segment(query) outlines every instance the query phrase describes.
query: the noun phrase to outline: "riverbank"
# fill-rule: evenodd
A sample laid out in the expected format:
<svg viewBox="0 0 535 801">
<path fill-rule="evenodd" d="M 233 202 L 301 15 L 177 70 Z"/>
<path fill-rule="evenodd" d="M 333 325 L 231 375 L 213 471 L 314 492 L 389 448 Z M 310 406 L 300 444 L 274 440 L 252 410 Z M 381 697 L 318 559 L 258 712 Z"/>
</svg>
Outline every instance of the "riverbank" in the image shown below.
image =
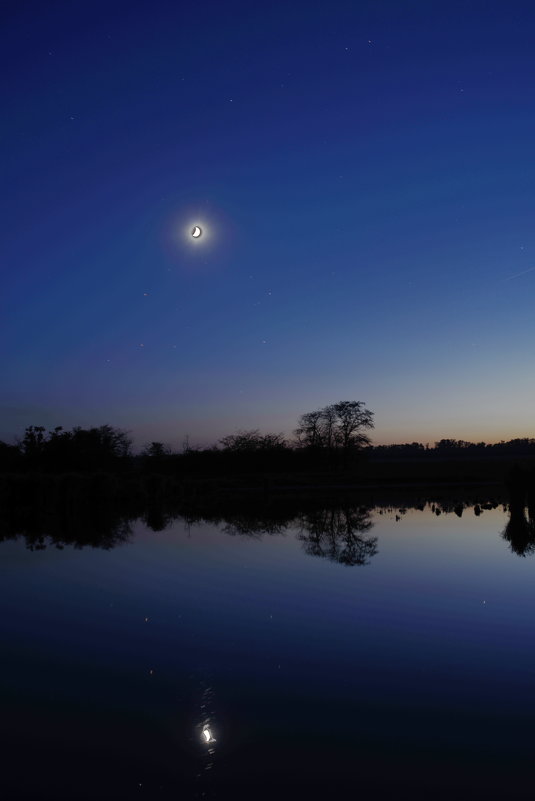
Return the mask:
<svg viewBox="0 0 535 801">
<path fill-rule="evenodd" d="M 26 472 L 0 474 L 0 502 L 4 505 L 29 502 L 47 505 L 63 498 L 78 498 L 96 502 L 142 503 L 164 498 L 178 502 L 202 496 L 251 494 L 331 493 L 388 490 L 414 490 L 432 487 L 462 487 L 491 486 L 507 488 L 513 482 L 529 483 L 535 467 L 535 460 L 499 459 L 480 460 L 470 459 L 400 460 L 370 461 L 352 470 L 294 471 L 266 471 L 230 472 L 206 475 L 195 473 L 188 475 L 132 470 L 117 472 L 78 472 L 56 473 Z"/>
</svg>

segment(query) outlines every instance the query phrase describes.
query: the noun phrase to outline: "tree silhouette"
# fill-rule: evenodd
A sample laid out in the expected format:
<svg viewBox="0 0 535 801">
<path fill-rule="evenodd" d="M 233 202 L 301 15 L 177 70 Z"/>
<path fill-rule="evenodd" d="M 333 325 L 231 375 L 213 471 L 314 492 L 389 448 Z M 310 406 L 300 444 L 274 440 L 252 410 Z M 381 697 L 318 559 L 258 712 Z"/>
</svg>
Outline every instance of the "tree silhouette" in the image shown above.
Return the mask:
<svg viewBox="0 0 535 801">
<path fill-rule="evenodd" d="M 347 450 L 351 448 L 360 447 L 364 445 L 370 444 L 370 438 L 361 431 L 365 428 L 370 429 L 374 427 L 373 418 L 373 413 L 364 408 L 363 402 L 355 401 L 342 401 L 334 404 L 335 421 L 335 436 L 339 445 Z"/>
<path fill-rule="evenodd" d="M 225 450 L 236 452 L 250 452 L 268 450 L 281 449 L 286 447 L 286 443 L 283 434 L 277 434 L 269 433 L 264 435 L 260 434 L 258 428 L 253 430 L 242 431 L 223 437 L 220 442 Z"/>
<path fill-rule="evenodd" d="M 107 469 L 130 455 L 131 441 L 126 432 L 108 425 L 86 429 L 75 427 L 70 431 L 64 431 L 60 425 L 47 434 L 44 426 L 30 426 L 26 428 L 24 438 L 19 442 L 18 447 L 25 465 L 31 469 L 42 468 L 46 470 L 59 471 L 79 470 L 83 471 Z"/>
<path fill-rule="evenodd" d="M 45 428 L 42 426 L 30 426 L 25 429 L 25 434 L 23 439 L 19 444 L 20 451 L 28 462 L 33 466 L 39 463 L 44 455 L 46 439 Z"/>
<path fill-rule="evenodd" d="M 153 459 L 159 460 L 171 454 L 171 449 L 163 444 L 164 443 L 154 441 L 147 445 L 145 447 L 141 453 L 141 456 Z"/>
<path fill-rule="evenodd" d="M 303 414 L 299 419 L 299 426 L 294 432 L 297 438 L 298 443 L 313 448 L 322 447 L 324 443 L 323 428 L 323 409 Z"/>
<path fill-rule="evenodd" d="M 312 448 L 324 448 L 328 449 L 338 447 L 346 451 L 357 450 L 370 443 L 370 438 L 364 433 L 364 429 L 374 428 L 373 413 L 364 407 L 364 403 L 360 401 L 341 401 L 313 412 L 306 413 L 299 418 L 298 425 L 294 432 L 298 443 L 302 446 Z"/>
</svg>

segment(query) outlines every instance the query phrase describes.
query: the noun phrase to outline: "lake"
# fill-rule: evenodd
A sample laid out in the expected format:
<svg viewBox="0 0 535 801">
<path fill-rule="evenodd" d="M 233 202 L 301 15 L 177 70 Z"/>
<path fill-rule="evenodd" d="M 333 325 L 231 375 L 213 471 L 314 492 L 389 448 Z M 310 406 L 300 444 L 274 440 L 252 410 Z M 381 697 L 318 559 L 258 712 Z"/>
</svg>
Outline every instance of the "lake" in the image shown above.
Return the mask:
<svg viewBox="0 0 535 801">
<path fill-rule="evenodd" d="M 143 520 L 125 522 L 98 547 L 64 537 L 12 535 L 1 542 L 1 717 L 3 766 L 0 783 L 3 798 L 99 799 L 306 798 L 317 794 L 366 798 L 533 798 L 532 764 L 535 741 L 535 529 L 523 509 L 511 510 L 489 496 L 477 506 L 461 501 L 366 506 L 355 502 L 281 513 L 272 505 L 269 511 L 167 518 L 153 529 Z"/>
</svg>

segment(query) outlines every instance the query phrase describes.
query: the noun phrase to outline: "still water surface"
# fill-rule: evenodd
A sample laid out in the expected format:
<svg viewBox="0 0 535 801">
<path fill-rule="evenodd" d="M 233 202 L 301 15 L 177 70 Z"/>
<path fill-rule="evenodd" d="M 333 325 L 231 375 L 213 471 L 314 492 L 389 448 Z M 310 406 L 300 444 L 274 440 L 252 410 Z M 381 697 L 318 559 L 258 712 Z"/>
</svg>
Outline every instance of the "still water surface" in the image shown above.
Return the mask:
<svg viewBox="0 0 535 801">
<path fill-rule="evenodd" d="M 502 505 L 475 515 L 474 507 L 438 515 L 428 503 L 423 509 L 353 507 L 303 514 L 289 522 L 187 522 L 180 517 L 156 533 L 139 520 L 117 548 L 32 546 L 22 537 L 1 542 L 1 721 L 3 766 L 0 779 L 1 797 L 70 799 L 307 798 L 318 795 L 365 798 L 532 798 L 535 792 L 532 768 L 535 748 L 535 565 L 527 522 L 519 519 L 506 533 L 509 515 Z"/>
</svg>

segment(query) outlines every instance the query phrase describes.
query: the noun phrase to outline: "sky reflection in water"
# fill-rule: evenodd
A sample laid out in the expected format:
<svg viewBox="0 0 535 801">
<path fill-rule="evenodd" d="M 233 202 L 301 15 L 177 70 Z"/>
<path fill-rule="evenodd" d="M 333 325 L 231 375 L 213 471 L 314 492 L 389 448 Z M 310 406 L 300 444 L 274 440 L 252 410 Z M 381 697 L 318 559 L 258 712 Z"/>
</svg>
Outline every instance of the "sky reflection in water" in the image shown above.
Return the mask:
<svg viewBox="0 0 535 801">
<path fill-rule="evenodd" d="M 0 788 L 9 798 L 38 796 L 45 789 L 54 798 L 124 798 L 212 797 L 310 794 L 314 791 L 358 792 L 371 799 L 403 792 L 417 798 L 471 792 L 474 797 L 525 797 L 534 738 L 535 688 L 535 593 L 532 526 L 526 514 L 507 514 L 501 504 L 475 515 L 473 507 L 449 512 L 429 505 L 422 509 L 346 507 L 302 513 L 291 521 L 252 518 L 243 514 L 216 522 L 178 520 L 158 533 L 138 521 L 117 548 L 46 548 L 30 552 L 22 539 L 3 541 L 1 694 L 6 765 Z"/>
</svg>

